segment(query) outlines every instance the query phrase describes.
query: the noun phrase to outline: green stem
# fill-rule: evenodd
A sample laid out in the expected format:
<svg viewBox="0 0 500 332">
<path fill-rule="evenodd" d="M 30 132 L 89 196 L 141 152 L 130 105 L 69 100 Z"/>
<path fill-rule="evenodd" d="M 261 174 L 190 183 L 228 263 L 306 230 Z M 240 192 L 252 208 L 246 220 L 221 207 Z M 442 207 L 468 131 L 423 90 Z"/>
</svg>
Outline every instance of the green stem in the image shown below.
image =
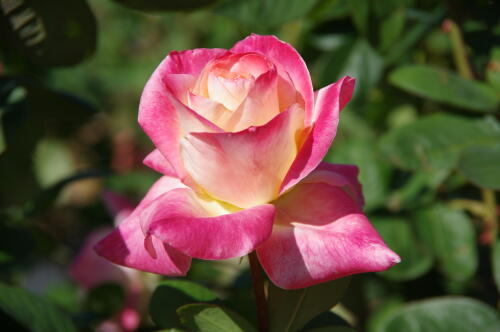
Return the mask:
<svg viewBox="0 0 500 332">
<path fill-rule="evenodd" d="M 469 199 L 453 199 L 448 202 L 448 205 L 452 208 L 460 210 L 464 210 L 479 218 L 483 220 L 487 218 L 487 209 L 484 203 L 485 202 Z"/>
<path fill-rule="evenodd" d="M 498 233 L 498 225 L 497 206 L 495 194 L 494 190 L 482 188 L 481 191 L 485 207 L 486 207 L 484 222 L 485 222 L 485 229 L 489 232 L 491 244 L 495 243 Z"/>
<path fill-rule="evenodd" d="M 448 18 L 445 22 L 446 26 L 449 31 L 452 47 L 454 61 L 457 68 L 460 74 L 464 77 L 470 79 L 474 79 L 474 75 L 467 57 L 467 51 L 466 46 L 464 41 L 459 26 L 453 21 Z"/>
<path fill-rule="evenodd" d="M 248 255 L 249 259 L 253 288 L 256 304 L 257 317 L 258 319 L 259 332 L 268 332 L 268 311 L 267 300 L 265 294 L 264 281 L 262 273 L 262 270 L 255 251 Z"/>
</svg>

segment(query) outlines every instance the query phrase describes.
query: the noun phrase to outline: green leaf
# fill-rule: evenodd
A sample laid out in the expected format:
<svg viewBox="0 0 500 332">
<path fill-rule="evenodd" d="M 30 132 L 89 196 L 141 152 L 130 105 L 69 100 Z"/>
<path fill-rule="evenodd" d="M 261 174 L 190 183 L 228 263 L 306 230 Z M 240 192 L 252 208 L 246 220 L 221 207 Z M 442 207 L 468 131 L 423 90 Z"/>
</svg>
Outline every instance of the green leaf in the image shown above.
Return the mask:
<svg viewBox="0 0 500 332">
<path fill-rule="evenodd" d="M 477 300 L 465 297 L 450 297 L 435 298 L 416 302 L 407 305 L 393 315 L 385 321 L 384 328 L 380 331 L 389 332 L 419 332 L 423 331 L 428 332 L 442 332 L 446 331 L 461 332 L 480 331 L 489 332 L 498 331 L 500 328 L 500 323 L 497 312 L 492 308 Z"/>
<path fill-rule="evenodd" d="M 92 106 L 73 96 L 61 92 L 48 89 L 38 85 L 32 81 L 19 77 L 0 78 L 0 85 L 5 80 L 17 88 L 8 97 L 14 99 L 12 104 L 7 104 L 6 109 L 2 116 L 2 122 L 7 148 L 0 156 L 0 174 L 23 174 L 23 176 L 6 176 L 2 178 L 2 184 L 0 188 L 0 200 L 7 206 L 22 203 L 36 195 L 39 188 L 33 169 L 33 155 L 37 144 L 42 137 L 49 137 L 65 139 L 70 137 L 78 140 L 79 130 L 92 119 L 96 111 Z"/>
<path fill-rule="evenodd" d="M 0 309 L 11 316 L 28 329 L 35 332 L 77 332 L 71 321 L 66 315 L 59 311 L 57 307 L 42 297 L 32 294 L 21 288 L 15 287 L 0 283 Z"/>
<path fill-rule="evenodd" d="M 105 183 L 106 187 L 118 192 L 130 194 L 142 195 L 147 192 L 154 182 L 158 180 L 158 175 L 152 172 L 139 170 L 129 172 L 125 175 L 113 175 L 107 178 Z"/>
<path fill-rule="evenodd" d="M 77 64 L 95 51 L 97 32 L 95 19 L 86 1 L 82 0 L 59 0 L 45 1 L 26 0 L 22 1 L 3 1 L 0 19 L 0 29 L 6 33 L 9 54 L 15 59 L 14 49 L 30 61 L 40 66 L 67 66 Z"/>
<path fill-rule="evenodd" d="M 265 0 L 226 0 L 216 7 L 216 12 L 245 24 L 255 27 L 265 26 L 266 27 L 273 27 L 281 25 L 289 21 L 304 17 L 314 6 L 319 0 L 275 0 L 271 1 Z"/>
<path fill-rule="evenodd" d="M 371 218 L 373 224 L 388 246 L 401 257 L 401 262 L 387 270 L 378 274 L 388 279 L 396 281 L 404 281 L 413 280 L 423 275 L 429 271 L 432 266 L 433 260 L 429 252 L 421 244 L 417 242 L 416 237 L 408 220 L 400 218 Z"/>
<path fill-rule="evenodd" d="M 409 176 L 408 180 L 397 189 L 392 191 L 387 202 L 387 207 L 392 211 L 399 211 L 405 209 L 414 209 L 423 205 L 426 205 L 435 200 L 436 193 L 438 186 L 442 184 L 449 174 L 449 170 L 444 169 L 431 172 L 425 171 L 416 171 Z"/>
<path fill-rule="evenodd" d="M 71 150 L 63 141 L 52 139 L 42 139 L 37 144 L 34 155 L 34 167 L 35 175 L 42 188 L 46 188 L 71 175 L 76 171 L 76 167 Z"/>
<path fill-rule="evenodd" d="M 384 58 L 385 65 L 387 66 L 395 63 L 401 59 L 403 59 L 414 53 L 413 52 L 412 48 L 434 27 L 440 24 L 446 12 L 444 6 L 439 5 L 424 19 L 422 19 L 416 24 L 402 34 L 400 39 L 398 39 L 397 43 L 393 44 L 391 48 L 387 50 L 387 54 Z M 387 1 L 374 1 L 378 4 L 385 4 Z M 386 14 L 380 14 L 385 17 Z"/>
<path fill-rule="evenodd" d="M 124 290 L 120 285 L 111 283 L 106 283 L 93 288 L 87 296 L 85 302 L 85 307 L 90 311 L 102 317 L 110 317 L 117 313 L 123 307 L 125 299 L 125 294 Z"/>
<path fill-rule="evenodd" d="M 48 286 L 45 292 L 45 296 L 60 307 L 69 312 L 74 313 L 78 312 L 80 299 L 78 286 L 73 282 L 69 280 L 65 280 Z"/>
<path fill-rule="evenodd" d="M 370 1 L 362 0 L 350 0 L 348 3 L 350 8 L 351 16 L 354 24 L 358 30 L 362 35 L 366 35 L 368 27 L 368 19 L 370 8 Z"/>
<path fill-rule="evenodd" d="M 1 120 L 1 113 L 0 116 L 0 154 L 5 150 L 6 146 L 5 137 L 4 137 L 2 121 Z"/>
<path fill-rule="evenodd" d="M 491 263 L 493 271 L 493 276 L 498 290 L 500 291 L 500 242 L 497 238 L 492 248 L 491 261 Z"/>
<path fill-rule="evenodd" d="M 324 55 L 324 65 L 318 68 L 319 74 L 319 82 L 320 86 L 325 86 L 346 75 L 356 78 L 356 88 L 354 94 L 355 100 L 363 99 L 367 97 L 371 89 L 379 80 L 381 76 L 383 68 L 383 61 L 380 55 L 363 39 L 355 40 L 347 38 L 334 49 L 330 52 Z"/>
<path fill-rule="evenodd" d="M 379 154 L 377 150 L 373 148 L 373 141 L 361 140 L 347 140 L 335 144 L 329 152 L 325 160 L 334 163 L 340 163 L 353 164 L 358 166 L 360 171 L 359 179 L 363 187 L 363 192 L 365 200 L 365 210 L 369 211 L 384 204 L 387 196 L 389 178 L 390 174 L 390 170 L 389 166 Z"/>
<path fill-rule="evenodd" d="M 379 34 L 380 44 L 380 50 L 384 51 L 390 48 L 398 39 L 403 31 L 405 23 L 405 12 L 403 7 L 399 9 L 394 11 L 389 17 L 381 22 Z"/>
<path fill-rule="evenodd" d="M 0 80 L 0 154 L 5 150 L 7 145 L 6 138 L 4 132 L 3 118 L 4 114 L 10 111 L 15 108 L 15 104 L 22 102 L 26 95 L 26 90 L 24 87 L 20 86 L 10 77 L 3 76 Z"/>
<path fill-rule="evenodd" d="M 356 330 L 350 327 L 344 326 L 331 326 L 329 327 L 323 327 L 310 330 L 307 330 L 307 332 L 356 332 Z"/>
<path fill-rule="evenodd" d="M 180 1 L 164 0 L 113 0 L 116 2 L 128 7 L 139 10 L 146 11 L 177 11 L 192 10 L 204 7 L 216 2 L 218 0 L 184 0 Z"/>
<path fill-rule="evenodd" d="M 497 99 L 494 91 L 486 84 L 464 78 L 455 73 L 442 68 L 435 67 L 424 65 L 408 65 L 397 68 L 389 74 L 389 80 L 392 84 L 412 94 L 472 111 L 495 112 L 497 108 Z"/>
<path fill-rule="evenodd" d="M 340 279 L 306 288 L 295 290 L 286 290 L 279 288 L 271 283 L 269 285 L 269 300 L 270 332 L 293 332 L 299 329 L 316 316 L 324 312 L 329 310 L 339 302 L 349 283 L 351 277 L 346 277 Z"/>
<path fill-rule="evenodd" d="M 181 307 L 177 310 L 177 312 L 183 325 L 192 330 L 198 332 L 252 332 L 256 331 L 252 325 L 242 317 L 231 310 L 213 305 L 205 304 L 189 304 Z"/>
<path fill-rule="evenodd" d="M 216 295 L 210 290 L 198 284 L 184 280 L 166 280 L 159 284 L 152 295 L 149 308 L 151 317 L 158 326 L 165 328 L 176 327 L 180 323 L 176 314 L 176 309 L 181 306 L 189 303 L 198 302 L 210 302 L 217 299 Z"/>
<path fill-rule="evenodd" d="M 14 258 L 8 253 L 3 251 L 0 251 L 0 264 L 8 263 L 13 261 Z"/>
<path fill-rule="evenodd" d="M 461 152 L 466 148 L 473 145 L 497 143 L 500 138 L 500 125 L 496 120 L 489 118 L 475 120 L 446 114 L 435 114 L 418 120 L 408 125 L 397 128 L 386 134 L 380 141 L 380 149 L 393 163 L 402 168 L 410 170 L 435 171 L 451 170 L 456 165 Z"/>
<path fill-rule="evenodd" d="M 386 0 L 382 1 L 372 1 L 373 10 L 377 17 L 381 19 L 385 19 L 395 11 L 402 7 L 408 7 L 413 4 L 414 0 Z"/>
<path fill-rule="evenodd" d="M 486 68 L 486 78 L 488 82 L 495 90 L 498 98 L 500 99 L 500 47 L 493 47 L 491 51 L 491 55 L 490 60 Z"/>
<path fill-rule="evenodd" d="M 489 145 L 482 145 L 472 146 L 466 149 L 462 154 L 458 165 L 463 174 L 472 182 L 481 187 L 498 190 L 500 189 L 500 141 L 495 144 Z"/>
<path fill-rule="evenodd" d="M 347 322 L 341 317 L 335 313 L 331 310 L 322 313 L 311 320 L 302 328 L 301 327 L 300 332 L 312 330 L 321 328 L 329 326 L 334 326 L 338 327 L 343 326 L 350 327 L 349 323 Z"/>
<path fill-rule="evenodd" d="M 404 299 L 397 297 L 392 297 L 387 299 L 381 304 L 377 305 L 368 318 L 366 325 L 366 331 L 371 332 L 384 332 L 384 325 L 388 318 L 392 317 L 395 312 L 398 312 L 404 304 Z"/>
<path fill-rule="evenodd" d="M 421 239 L 433 253 L 437 260 L 438 266 L 443 274 L 452 280 L 459 281 L 464 281 L 472 277 L 476 272 L 478 265 L 478 256 L 475 230 L 471 221 L 467 214 L 461 211 L 451 209 L 442 205 L 434 205 L 434 206 L 418 212 L 416 216 L 417 224 L 417 229 Z"/>
<path fill-rule="evenodd" d="M 449 33 L 445 32 L 440 28 L 436 28 L 426 36 L 425 41 L 425 48 L 429 50 L 429 53 L 435 54 L 443 56 L 450 56 L 452 52 L 452 47 Z"/>
</svg>

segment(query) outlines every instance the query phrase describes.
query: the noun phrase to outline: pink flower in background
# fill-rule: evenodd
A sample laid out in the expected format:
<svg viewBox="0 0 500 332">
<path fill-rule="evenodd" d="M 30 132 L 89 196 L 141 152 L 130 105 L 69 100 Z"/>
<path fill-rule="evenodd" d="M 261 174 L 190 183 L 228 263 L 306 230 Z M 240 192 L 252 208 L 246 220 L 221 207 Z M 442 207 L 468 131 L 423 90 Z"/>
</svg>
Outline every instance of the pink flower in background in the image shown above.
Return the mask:
<svg viewBox="0 0 500 332">
<path fill-rule="evenodd" d="M 135 210 L 119 227 L 96 246 L 97 253 L 113 262 L 141 270 L 172 276 L 183 275 L 188 271 L 192 258 L 214 260 L 243 256 L 255 250 L 263 267 L 272 281 L 278 286 L 291 289 L 305 287 L 356 273 L 385 270 L 400 261 L 399 257 L 387 247 L 362 212 L 363 200 L 356 167 L 351 165 L 334 165 L 321 162 L 336 135 L 340 111 L 350 99 L 354 88 L 354 79 L 347 77 L 313 93 L 310 76 L 304 61 L 292 47 L 272 36 L 251 35 L 230 49 L 199 49 L 170 53 L 154 72 L 144 89 L 140 103 L 139 122 L 157 148 L 145 158 L 145 164 L 165 175 L 155 183 Z"/>
<path fill-rule="evenodd" d="M 142 306 L 141 295 L 144 290 L 143 279 L 139 271 L 116 265 L 104 259 L 96 254 L 93 248 L 99 241 L 112 231 L 112 228 L 102 228 L 92 232 L 85 240 L 78 254 L 72 263 L 69 271 L 74 280 L 86 291 L 103 284 L 108 283 L 116 283 L 122 286 L 126 293 L 125 305 L 116 318 L 105 321 L 97 327 L 97 331 L 108 332 L 134 331 L 139 325 L 141 317 Z M 104 194 L 104 199 L 108 209 L 115 218 L 115 224 L 118 225 L 130 215 L 134 207 L 127 199 L 109 191 Z"/>
</svg>

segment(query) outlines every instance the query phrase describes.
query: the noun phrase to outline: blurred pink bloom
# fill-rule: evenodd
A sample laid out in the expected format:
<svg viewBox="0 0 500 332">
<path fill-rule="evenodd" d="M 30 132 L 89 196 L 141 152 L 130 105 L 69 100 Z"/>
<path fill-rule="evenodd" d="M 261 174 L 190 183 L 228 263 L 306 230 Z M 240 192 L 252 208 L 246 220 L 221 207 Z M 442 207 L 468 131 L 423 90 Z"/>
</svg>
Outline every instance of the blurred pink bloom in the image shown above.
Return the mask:
<svg viewBox="0 0 500 332">
<path fill-rule="evenodd" d="M 99 325 L 96 331 L 108 332 L 121 331 L 134 331 L 139 325 L 140 321 L 141 301 L 140 297 L 144 287 L 140 271 L 136 270 L 114 264 L 97 255 L 92 248 L 113 229 L 109 227 L 96 230 L 89 234 L 79 252 L 70 267 L 70 274 L 77 283 L 86 291 L 105 283 L 116 283 L 122 286 L 126 293 L 125 306 L 115 319 L 108 320 Z M 115 225 L 117 226 L 130 215 L 134 208 L 128 199 L 109 191 L 104 193 L 104 199 L 108 209 L 115 219 Z"/>
<path fill-rule="evenodd" d="M 346 77 L 313 93 L 309 71 L 300 55 L 289 45 L 272 36 L 251 35 L 230 49 L 199 49 L 170 53 L 157 68 L 144 88 L 139 109 L 139 122 L 157 148 L 146 157 L 145 164 L 164 175 L 153 186 L 133 213 L 113 232 L 96 246 L 97 253 L 113 262 L 141 270 L 174 276 L 183 275 L 188 271 L 192 257 L 211 260 L 243 256 L 255 250 L 263 267 L 272 281 L 282 288 L 301 288 L 357 273 L 385 270 L 400 261 L 400 257 L 388 248 L 362 212 L 363 200 L 356 167 L 349 165 L 333 165 L 321 162 L 335 137 L 340 112 L 351 98 L 354 87 L 354 78 Z"/>
</svg>

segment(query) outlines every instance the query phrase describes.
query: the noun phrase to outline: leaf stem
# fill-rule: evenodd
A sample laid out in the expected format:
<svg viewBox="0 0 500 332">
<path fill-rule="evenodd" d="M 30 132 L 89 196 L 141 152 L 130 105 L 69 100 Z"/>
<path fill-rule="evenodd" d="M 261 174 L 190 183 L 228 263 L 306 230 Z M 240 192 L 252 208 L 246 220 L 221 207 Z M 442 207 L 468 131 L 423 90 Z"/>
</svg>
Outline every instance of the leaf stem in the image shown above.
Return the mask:
<svg viewBox="0 0 500 332">
<path fill-rule="evenodd" d="M 258 320 L 259 332 L 268 332 L 268 311 L 267 300 L 265 295 L 264 280 L 262 274 L 262 269 L 259 262 L 255 251 L 254 251 L 248 255 L 249 259 L 251 273 L 252 279 L 253 289 L 256 302 L 256 308 L 257 316 Z"/>
</svg>

